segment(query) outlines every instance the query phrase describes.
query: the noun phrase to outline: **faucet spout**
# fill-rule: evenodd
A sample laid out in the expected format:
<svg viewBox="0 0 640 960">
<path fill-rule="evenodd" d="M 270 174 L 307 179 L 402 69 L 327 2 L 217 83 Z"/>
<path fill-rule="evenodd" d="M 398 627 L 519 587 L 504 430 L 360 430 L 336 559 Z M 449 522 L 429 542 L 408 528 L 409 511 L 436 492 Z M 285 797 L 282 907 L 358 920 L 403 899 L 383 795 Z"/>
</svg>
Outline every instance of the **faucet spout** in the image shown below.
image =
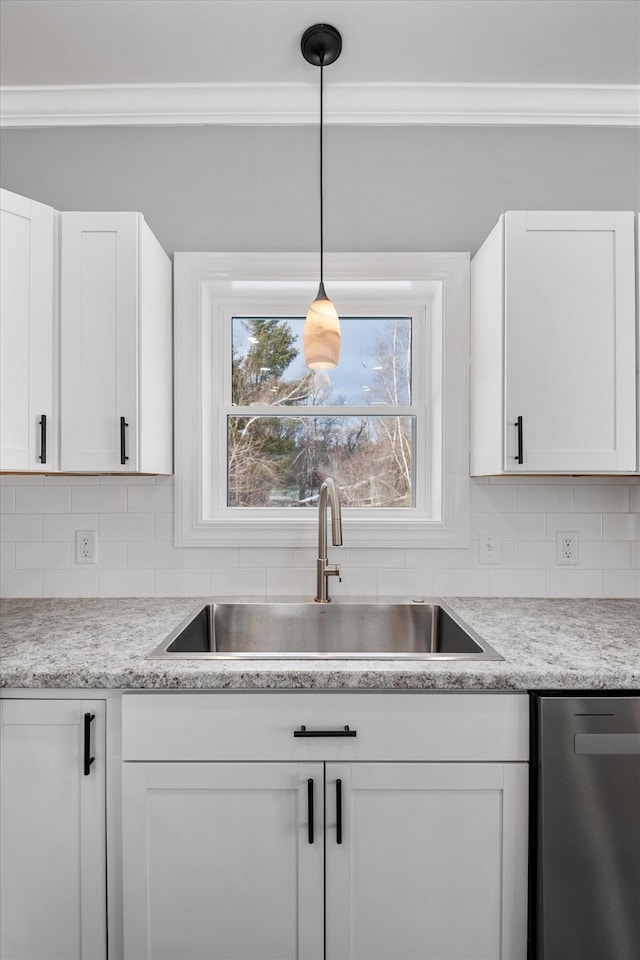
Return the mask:
<svg viewBox="0 0 640 960">
<path fill-rule="evenodd" d="M 318 547 L 317 570 L 317 589 L 315 601 L 321 603 L 326 603 L 330 602 L 328 583 L 328 576 L 340 576 L 340 569 L 338 565 L 330 567 L 327 562 L 327 506 L 331 507 L 332 529 L 332 542 L 334 546 L 342 546 L 342 529 L 341 508 L 339 496 L 339 489 L 335 481 L 329 477 L 323 483 L 320 490 L 318 508 Z"/>
</svg>

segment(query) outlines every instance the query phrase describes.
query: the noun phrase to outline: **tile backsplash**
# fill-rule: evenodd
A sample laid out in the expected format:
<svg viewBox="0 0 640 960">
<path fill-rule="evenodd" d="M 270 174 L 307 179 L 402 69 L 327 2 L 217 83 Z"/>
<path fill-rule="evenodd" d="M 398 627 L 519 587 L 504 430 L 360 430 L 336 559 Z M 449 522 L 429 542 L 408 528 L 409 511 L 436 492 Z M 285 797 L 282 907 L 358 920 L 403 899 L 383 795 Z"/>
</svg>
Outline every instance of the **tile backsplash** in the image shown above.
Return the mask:
<svg viewBox="0 0 640 960">
<path fill-rule="evenodd" d="M 314 549 L 198 548 L 181 549 L 173 546 L 173 478 L 71 477 L 0 476 L 2 569 L 0 591 L 3 597 L 90 597 L 240 595 L 312 595 L 315 589 L 315 553 Z M 640 597 L 640 478 L 517 478 L 474 479 L 470 483 L 470 544 L 466 549 L 350 549 L 347 542 L 329 555 L 342 566 L 342 583 L 331 582 L 332 595 L 434 595 L 439 596 Z M 556 564 L 556 532 L 566 530 L 578 533 L 578 565 L 569 567 Z M 97 530 L 97 562 L 94 566 L 75 563 L 75 531 Z M 500 563 L 480 564 L 478 536 L 486 530 L 500 535 Z"/>
</svg>

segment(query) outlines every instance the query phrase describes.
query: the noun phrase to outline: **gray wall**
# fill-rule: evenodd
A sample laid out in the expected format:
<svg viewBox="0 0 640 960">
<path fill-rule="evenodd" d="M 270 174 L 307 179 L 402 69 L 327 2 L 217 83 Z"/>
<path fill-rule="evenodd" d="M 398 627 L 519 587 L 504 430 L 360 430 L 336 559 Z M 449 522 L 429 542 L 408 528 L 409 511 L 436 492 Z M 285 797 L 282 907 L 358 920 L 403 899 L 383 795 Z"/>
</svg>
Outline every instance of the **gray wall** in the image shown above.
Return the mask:
<svg viewBox="0 0 640 960">
<path fill-rule="evenodd" d="M 611 128 L 330 127 L 325 134 L 326 191 L 326 249 L 350 251 L 475 251 L 505 209 L 603 209 L 640 210 L 640 131 Z M 127 127 L 109 128 L 4 130 L 0 145 L 0 181 L 2 186 L 62 209 L 141 210 L 167 251 L 261 251 L 314 250 L 318 247 L 317 127 Z"/>
</svg>

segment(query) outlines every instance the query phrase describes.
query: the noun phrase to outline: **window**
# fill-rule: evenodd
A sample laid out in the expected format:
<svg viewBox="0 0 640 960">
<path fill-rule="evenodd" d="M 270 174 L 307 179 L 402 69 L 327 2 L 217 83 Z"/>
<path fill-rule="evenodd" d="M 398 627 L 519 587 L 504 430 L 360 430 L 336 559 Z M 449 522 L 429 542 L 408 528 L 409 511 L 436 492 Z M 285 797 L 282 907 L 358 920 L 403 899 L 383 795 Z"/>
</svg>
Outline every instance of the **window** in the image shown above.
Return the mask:
<svg viewBox="0 0 640 960">
<path fill-rule="evenodd" d="M 307 508 L 316 505 L 322 481 L 331 475 L 339 485 L 343 507 L 404 509 L 415 507 L 416 485 L 414 474 L 416 440 L 423 434 L 422 409 L 412 406 L 412 316 L 344 317 L 342 321 L 342 349 L 338 369 L 314 372 L 304 366 L 302 343 L 304 317 L 232 316 L 231 321 L 231 355 L 224 350 L 224 363 L 231 366 L 231 396 L 221 398 L 220 412 L 226 424 L 226 502 L 228 507 Z"/>
<path fill-rule="evenodd" d="M 336 371 L 309 372 L 302 359 L 302 331 L 306 307 L 314 296 L 316 258 L 308 255 L 176 255 L 176 542 L 180 545 L 307 545 L 316 538 L 316 503 L 323 478 L 333 476 L 340 488 L 347 545 L 454 546 L 464 542 L 467 486 L 467 385 L 468 255 L 344 255 L 327 258 L 327 285 L 342 317 L 342 353 Z"/>
</svg>

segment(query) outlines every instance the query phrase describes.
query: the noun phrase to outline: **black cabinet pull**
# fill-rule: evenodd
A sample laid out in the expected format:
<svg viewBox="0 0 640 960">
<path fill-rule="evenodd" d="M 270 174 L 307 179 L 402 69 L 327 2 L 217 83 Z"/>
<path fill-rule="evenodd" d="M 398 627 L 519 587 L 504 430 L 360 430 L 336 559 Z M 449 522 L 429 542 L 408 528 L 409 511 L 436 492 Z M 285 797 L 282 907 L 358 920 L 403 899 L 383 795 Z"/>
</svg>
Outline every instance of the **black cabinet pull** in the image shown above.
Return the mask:
<svg viewBox="0 0 640 960">
<path fill-rule="evenodd" d="M 313 779 L 308 779 L 307 786 L 308 814 L 308 844 L 314 844 L 314 783 Z"/>
<path fill-rule="evenodd" d="M 46 424 L 47 418 L 45 414 L 42 414 L 39 421 L 40 431 L 40 454 L 38 459 L 42 464 L 46 463 L 47 456 L 46 447 L 46 433 L 47 429 Z"/>
<path fill-rule="evenodd" d="M 519 464 L 523 464 L 523 416 L 518 416 L 514 425 L 517 429 L 517 454 L 514 458 Z"/>
<path fill-rule="evenodd" d="M 126 453 L 126 430 L 129 426 L 124 417 L 120 417 L 120 462 L 123 466 L 129 459 Z"/>
<path fill-rule="evenodd" d="M 95 715 L 88 712 L 84 714 L 84 776 L 88 776 L 90 773 L 90 767 L 94 762 L 95 758 L 91 756 L 91 722 L 95 719 Z"/>
<path fill-rule="evenodd" d="M 337 778 L 336 783 L 336 844 L 342 844 L 342 780 Z"/>
<path fill-rule="evenodd" d="M 306 725 L 301 725 L 300 729 L 293 732 L 294 737 L 357 737 L 357 730 L 350 730 L 349 726 L 346 724 L 343 730 L 307 730 Z"/>
</svg>

